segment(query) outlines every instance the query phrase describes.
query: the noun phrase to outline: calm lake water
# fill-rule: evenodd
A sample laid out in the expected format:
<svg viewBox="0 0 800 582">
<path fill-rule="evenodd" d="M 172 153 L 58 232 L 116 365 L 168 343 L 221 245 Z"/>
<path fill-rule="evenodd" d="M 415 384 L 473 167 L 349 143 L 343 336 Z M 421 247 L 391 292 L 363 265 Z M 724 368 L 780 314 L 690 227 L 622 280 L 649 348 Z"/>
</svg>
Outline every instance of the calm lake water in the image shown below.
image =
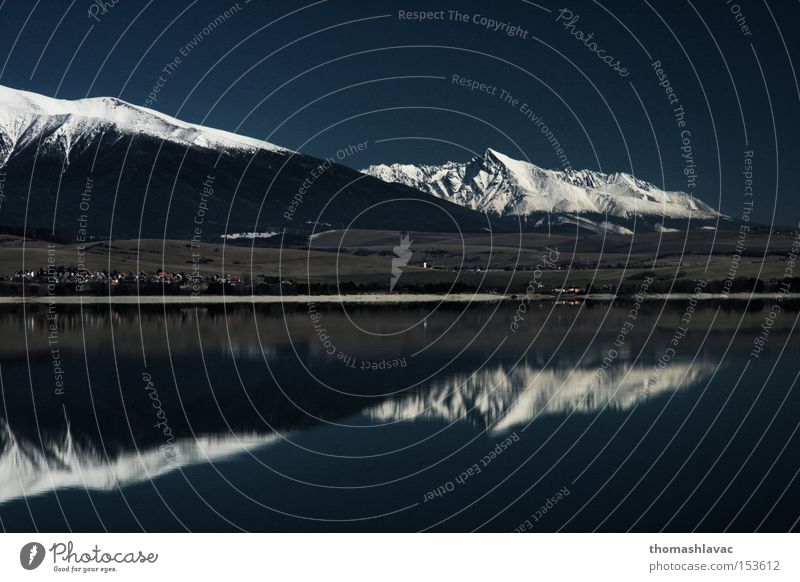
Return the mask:
<svg viewBox="0 0 800 582">
<path fill-rule="evenodd" d="M 796 531 L 800 514 L 800 390 L 796 384 L 800 363 L 800 344 L 792 334 L 799 311 L 787 302 L 772 318 L 770 302 L 703 303 L 686 319 L 687 300 L 667 302 L 565 305 L 531 303 L 513 332 L 517 304 L 380 306 L 237 306 L 187 307 L 57 306 L 52 320 L 45 305 L 0 307 L 0 527 L 8 531 L 472 531 L 724 531 Z M 750 355 L 766 319 L 772 322 L 758 358 Z"/>
</svg>

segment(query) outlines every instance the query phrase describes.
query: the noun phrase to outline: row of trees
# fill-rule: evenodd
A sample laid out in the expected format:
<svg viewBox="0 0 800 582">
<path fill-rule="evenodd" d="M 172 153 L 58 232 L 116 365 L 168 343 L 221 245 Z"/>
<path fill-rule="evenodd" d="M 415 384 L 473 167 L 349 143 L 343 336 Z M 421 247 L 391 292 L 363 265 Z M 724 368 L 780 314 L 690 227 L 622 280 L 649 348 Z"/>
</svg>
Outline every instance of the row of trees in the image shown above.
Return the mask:
<svg viewBox="0 0 800 582">
<path fill-rule="evenodd" d="M 256 283 L 216 281 L 205 282 L 200 288 L 177 282 L 157 282 L 121 283 L 113 285 L 100 281 L 84 283 L 80 295 L 190 295 L 194 293 L 205 295 L 300 295 L 304 294 L 319 295 L 374 293 L 387 293 L 389 289 L 388 281 L 352 282 L 296 282 L 289 280 L 276 280 L 270 277 Z M 406 283 L 401 280 L 394 288 L 394 293 L 440 294 L 447 293 L 490 293 L 525 294 L 527 289 L 527 281 L 517 280 L 506 289 L 504 285 L 484 282 L 475 283 L 458 281 L 454 284 L 446 281 L 421 283 L 421 282 Z M 785 281 L 765 280 L 749 277 L 739 277 L 728 283 L 723 280 L 709 280 L 703 290 L 707 293 L 767 293 L 785 292 L 800 293 L 800 277 L 786 279 L 789 288 L 780 287 Z M 582 292 L 624 295 L 637 294 L 644 278 L 636 275 L 625 280 L 620 284 L 589 285 L 582 288 Z M 654 279 L 648 289 L 648 293 L 692 293 L 698 281 L 688 278 L 668 279 Z M 15 281 L 0 281 L 0 296 L 19 296 L 23 293 L 23 284 Z M 24 286 L 24 293 L 28 296 L 42 296 L 49 294 L 48 285 L 38 282 L 26 282 Z M 76 285 L 60 284 L 49 290 L 56 295 L 77 295 Z M 554 294 L 553 290 L 547 286 L 537 289 L 539 293 Z"/>
<path fill-rule="evenodd" d="M 705 293 L 719 294 L 724 292 L 731 293 L 776 293 L 782 291 L 781 284 L 788 283 L 787 292 L 800 293 L 800 277 L 796 277 L 778 281 L 774 280 L 766 280 L 750 277 L 738 277 L 729 282 L 725 280 L 709 280 L 704 289 Z M 654 280 L 649 286 L 648 293 L 693 293 L 698 283 L 695 279 L 683 278 L 674 279 L 666 278 Z M 633 294 L 639 291 L 643 277 L 634 277 L 623 282 L 616 291 L 617 294 Z M 590 292 L 602 292 L 598 289 L 586 288 Z"/>
</svg>

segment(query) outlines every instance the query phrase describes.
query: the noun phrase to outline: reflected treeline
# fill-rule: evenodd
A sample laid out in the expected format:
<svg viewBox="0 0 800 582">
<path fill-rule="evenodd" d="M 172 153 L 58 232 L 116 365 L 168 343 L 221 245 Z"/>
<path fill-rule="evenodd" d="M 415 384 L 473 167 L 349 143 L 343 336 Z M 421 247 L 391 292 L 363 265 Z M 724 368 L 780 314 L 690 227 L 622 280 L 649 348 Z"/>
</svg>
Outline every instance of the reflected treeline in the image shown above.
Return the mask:
<svg viewBox="0 0 800 582">
<path fill-rule="evenodd" d="M 195 350 L 199 348 L 198 334 L 207 347 L 238 345 L 245 351 L 261 338 L 263 345 L 292 341 L 298 343 L 308 342 L 313 332 L 306 304 L 217 304 L 197 306 L 167 305 L 87 305 L 61 304 L 54 307 L 62 346 L 75 349 L 107 347 L 113 339 L 115 349 L 120 351 L 141 350 L 142 342 L 152 350 Z M 316 309 L 322 312 L 326 329 L 341 339 L 350 351 L 375 349 L 378 353 L 386 351 L 390 339 L 380 338 L 378 342 L 364 341 L 365 334 L 354 333 L 354 323 L 373 333 L 395 333 L 406 329 L 388 349 L 396 351 L 409 343 L 424 344 L 441 335 L 448 348 L 456 348 L 467 341 L 478 349 L 486 349 L 504 338 L 506 343 L 524 348 L 538 331 L 547 326 L 550 333 L 538 340 L 545 343 L 553 338 L 552 331 L 613 333 L 625 319 L 627 302 L 620 300 L 613 303 L 594 301 L 573 305 L 557 304 L 547 301 L 529 303 L 519 333 L 509 334 L 517 302 L 468 305 L 446 303 L 439 305 L 400 304 L 391 306 L 316 304 Z M 50 323 L 47 304 L 9 304 L 0 306 L 0 356 L 11 357 L 21 352 L 35 352 L 49 350 Z M 765 298 L 748 302 L 737 300 L 702 302 L 697 312 L 699 325 L 709 324 L 716 313 L 715 329 L 737 329 L 742 332 L 759 328 L 774 302 Z M 685 309 L 685 301 L 647 301 L 640 310 L 645 323 L 638 331 L 653 324 L 667 328 L 674 326 Z M 782 313 L 789 314 L 774 321 L 775 330 L 791 329 L 800 301 L 787 299 L 781 303 Z M 446 333 L 457 317 L 458 333 Z"/>
</svg>

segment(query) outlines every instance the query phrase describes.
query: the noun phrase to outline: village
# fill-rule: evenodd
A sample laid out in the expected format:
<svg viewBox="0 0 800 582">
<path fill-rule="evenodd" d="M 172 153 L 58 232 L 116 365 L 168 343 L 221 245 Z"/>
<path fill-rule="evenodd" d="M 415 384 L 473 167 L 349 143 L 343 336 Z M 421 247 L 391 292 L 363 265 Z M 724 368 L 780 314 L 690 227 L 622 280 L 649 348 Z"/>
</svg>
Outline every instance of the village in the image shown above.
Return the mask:
<svg viewBox="0 0 800 582">
<path fill-rule="evenodd" d="M 386 291 L 383 284 L 375 282 L 356 283 L 348 281 L 336 283 L 316 282 L 299 282 L 289 278 L 267 275 L 214 274 L 197 272 L 143 271 L 93 270 L 71 266 L 50 265 L 44 268 L 17 271 L 10 276 L 0 274 L 0 295 L 8 296 L 67 295 L 128 295 L 151 294 L 189 295 L 254 294 L 258 295 L 283 294 L 290 295 L 308 292 L 312 294 L 327 295 L 341 293 L 372 293 Z M 461 282 L 454 283 L 441 282 L 437 283 L 410 283 L 401 285 L 394 291 L 403 293 L 458 292 L 484 292 L 496 295 L 504 294 L 502 287 L 481 285 L 480 289 Z M 536 293 L 542 295 L 582 295 L 587 290 L 578 286 L 570 286 L 550 288 L 540 285 Z"/>
<path fill-rule="evenodd" d="M 8 294 L 16 289 L 27 288 L 29 293 L 36 294 L 37 290 L 44 290 L 51 294 L 67 294 L 104 291 L 111 292 L 116 290 L 125 291 L 169 290 L 179 292 L 183 291 L 196 294 L 202 291 L 211 291 L 225 287 L 235 287 L 242 284 L 242 276 L 232 274 L 208 274 L 162 271 L 148 272 L 93 270 L 68 266 L 49 265 L 48 268 L 40 268 L 36 270 L 18 270 L 11 276 L 0 276 L 0 286 Z"/>
</svg>

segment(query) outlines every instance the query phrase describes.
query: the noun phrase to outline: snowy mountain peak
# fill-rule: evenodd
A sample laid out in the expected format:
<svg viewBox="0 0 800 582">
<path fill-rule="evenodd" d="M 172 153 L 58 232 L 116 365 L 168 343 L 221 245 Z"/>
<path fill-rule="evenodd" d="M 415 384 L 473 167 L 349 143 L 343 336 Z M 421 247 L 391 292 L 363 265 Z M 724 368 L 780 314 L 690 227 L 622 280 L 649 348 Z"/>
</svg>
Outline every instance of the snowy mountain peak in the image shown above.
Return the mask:
<svg viewBox="0 0 800 582">
<path fill-rule="evenodd" d="M 439 166 L 400 164 L 371 166 L 361 171 L 385 181 L 401 183 L 473 209 L 500 215 L 526 216 L 534 213 L 599 214 L 625 219 L 641 216 L 676 219 L 715 219 L 721 215 L 712 207 L 686 193 L 665 191 L 647 182 L 625 173 L 606 174 L 590 170 L 574 170 L 560 171 L 543 169 L 529 162 L 514 159 L 489 147 L 483 157 L 476 157 L 466 163 L 449 162 Z"/>
<path fill-rule="evenodd" d="M 95 135 L 111 129 L 123 134 L 144 135 L 179 143 L 208 148 L 223 147 L 254 151 L 263 149 L 276 152 L 289 153 L 291 151 L 257 139 L 242 136 L 225 131 L 188 123 L 153 110 L 134 105 L 114 97 L 103 97 L 74 100 L 57 99 L 38 94 L 0 86 L 0 153 L 5 160 L 16 150 L 35 144 L 42 148 L 59 147 L 67 152 L 86 135 Z"/>
<path fill-rule="evenodd" d="M 498 165 L 512 171 L 516 169 L 520 169 L 521 164 L 532 170 L 537 170 L 541 171 L 543 169 L 530 162 L 516 160 L 505 154 L 491 148 L 487 148 L 482 159 L 479 155 L 479 157 L 473 158 L 473 162 Z"/>
<path fill-rule="evenodd" d="M 499 152 L 490 148 L 487 148 L 484 155 L 484 160 L 495 163 L 504 164 L 506 160 L 510 160 L 511 159 Z M 473 160 L 479 160 L 482 158 L 478 157 Z"/>
</svg>

